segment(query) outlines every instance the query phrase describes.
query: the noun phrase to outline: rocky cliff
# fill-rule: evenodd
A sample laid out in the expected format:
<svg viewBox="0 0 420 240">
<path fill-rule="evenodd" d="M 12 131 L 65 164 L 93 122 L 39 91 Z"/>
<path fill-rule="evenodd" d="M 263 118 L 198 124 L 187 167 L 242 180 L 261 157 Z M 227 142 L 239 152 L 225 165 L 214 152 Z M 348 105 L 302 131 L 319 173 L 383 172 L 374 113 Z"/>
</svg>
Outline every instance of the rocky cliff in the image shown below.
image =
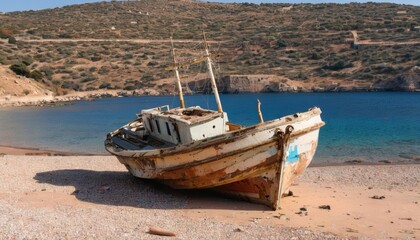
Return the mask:
<svg viewBox="0 0 420 240">
<path fill-rule="evenodd" d="M 372 84 L 367 82 L 359 81 L 345 81 L 338 79 L 331 79 L 315 78 L 310 81 L 298 81 L 274 75 L 231 75 L 222 77 L 217 83 L 219 92 L 226 93 L 241 93 L 264 92 L 340 92 L 363 91 L 420 91 L 420 67 L 415 67 L 407 73 L 385 81 L 378 81 Z M 209 79 L 203 79 L 196 81 L 190 81 L 188 84 L 188 88 L 195 93 L 209 93 L 211 90 Z"/>
<path fill-rule="evenodd" d="M 420 91 L 420 67 L 415 66 L 411 69 L 405 73 L 397 76 L 387 81 L 381 81 L 374 84 L 373 88 L 377 89 L 378 90 L 399 91 Z"/>
</svg>

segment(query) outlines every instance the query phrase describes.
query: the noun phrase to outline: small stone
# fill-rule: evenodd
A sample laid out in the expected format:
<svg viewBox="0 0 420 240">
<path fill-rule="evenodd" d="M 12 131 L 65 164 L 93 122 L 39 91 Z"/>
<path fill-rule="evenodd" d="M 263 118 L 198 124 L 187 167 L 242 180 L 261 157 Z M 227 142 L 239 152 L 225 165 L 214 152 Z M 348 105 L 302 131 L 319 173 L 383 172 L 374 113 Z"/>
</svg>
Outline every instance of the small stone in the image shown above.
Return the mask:
<svg viewBox="0 0 420 240">
<path fill-rule="evenodd" d="M 331 210 L 331 209 L 330 205 L 322 205 L 318 207 L 321 209 Z"/>
<path fill-rule="evenodd" d="M 234 232 L 242 232 L 244 231 L 240 228 L 236 228 L 235 230 L 234 228 Z"/>
<path fill-rule="evenodd" d="M 355 160 L 351 160 L 345 161 L 345 163 L 354 164 L 358 164 L 362 163 L 362 160 L 354 159 Z"/>
<path fill-rule="evenodd" d="M 385 196 L 381 196 L 375 195 L 369 198 L 376 199 L 380 200 L 385 199 Z"/>
<path fill-rule="evenodd" d="M 306 211 L 308 210 L 304 207 L 302 207 L 301 206 L 300 211 Z"/>
<path fill-rule="evenodd" d="M 377 161 L 383 163 L 390 164 L 391 162 L 387 160 L 379 160 L 381 161 Z"/>
<path fill-rule="evenodd" d="M 358 233 L 358 231 L 354 229 L 350 228 L 346 228 L 346 232 Z"/>
<path fill-rule="evenodd" d="M 282 220 L 289 220 L 289 219 L 285 214 L 281 214 L 277 216 L 274 216 L 274 217 L 279 219 Z"/>
</svg>

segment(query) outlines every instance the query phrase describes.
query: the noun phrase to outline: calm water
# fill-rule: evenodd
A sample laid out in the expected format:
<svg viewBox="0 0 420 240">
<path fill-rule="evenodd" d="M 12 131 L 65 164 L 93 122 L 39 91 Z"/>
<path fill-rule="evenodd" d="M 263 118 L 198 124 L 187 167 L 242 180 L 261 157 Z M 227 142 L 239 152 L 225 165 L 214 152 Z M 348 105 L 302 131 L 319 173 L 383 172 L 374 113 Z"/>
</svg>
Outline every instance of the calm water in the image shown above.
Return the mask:
<svg viewBox="0 0 420 240">
<path fill-rule="evenodd" d="M 257 97 L 262 103 L 262 110 L 265 121 L 297 112 L 302 112 L 313 106 L 319 106 L 323 112 L 322 117 L 326 124 L 321 130 L 319 144 L 315 161 L 322 162 L 339 162 L 358 159 L 374 161 L 387 160 L 398 161 L 407 160 L 406 156 L 420 156 L 420 93 L 311 93 L 283 94 L 255 94 L 221 95 L 224 111 L 228 112 L 230 121 L 244 125 L 250 125 L 258 122 L 256 103 Z M 138 97 L 103 99 L 90 102 L 77 102 L 73 105 L 52 107 L 26 107 L 0 110 L 0 130 L 1 134 L 0 145 L 7 145 L 69 151 L 95 153 L 104 153 L 103 142 L 106 134 L 133 119 L 136 113 L 140 110 L 168 104 L 172 107 L 178 106 L 178 99 L 174 96 L 156 97 L 150 96 Z M 209 95 L 186 96 L 186 106 L 199 105 L 204 108 L 216 109 L 213 96 Z"/>
</svg>

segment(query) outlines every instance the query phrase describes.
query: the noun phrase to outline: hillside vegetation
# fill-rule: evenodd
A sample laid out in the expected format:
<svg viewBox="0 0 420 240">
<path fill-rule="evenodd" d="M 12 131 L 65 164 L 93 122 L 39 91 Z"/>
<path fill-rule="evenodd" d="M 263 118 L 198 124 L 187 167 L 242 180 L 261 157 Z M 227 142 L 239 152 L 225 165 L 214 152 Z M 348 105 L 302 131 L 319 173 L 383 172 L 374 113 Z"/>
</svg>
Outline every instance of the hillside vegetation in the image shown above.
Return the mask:
<svg viewBox="0 0 420 240">
<path fill-rule="evenodd" d="M 345 91 L 390 90 L 416 91 L 420 90 L 420 7 L 385 3 L 319 4 L 228 4 L 173 0 L 144 0 L 124 2 L 114 1 L 70 6 L 45 10 L 7 13 L 0 16 L 0 37 L 4 39 L 0 44 L 0 63 L 7 66 L 16 64 L 27 70 L 28 76 L 41 83 L 58 94 L 63 94 L 73 91 L 82 91 L 102 89 L 114 89 L 135 90 L 156 89 L 161 93 L 173 93 L 173 73 L 163 68 L 171 64 L 169 36 L 176 40 L 196 40 L 189 42 L 175 42 L 178 61 L 182 61 L 203 55 L 203 48 L 199 41 L 202 37 L 201 30 L 205 30 L 208 39 L 215 41 L 210 44 L 211 51 L 222 53 L 215 61 L 222 91 L 230 92 L 253 91 Z M 208 91 L 208 85 L 202 83 L 206 75 L 200 74 L 205 71 L 204 64 L 198 64 L 182 70 L 182 76 L 193 92 Z M 361 44 L 352 47 L 352 30 L 356 30 Z M 154 40 L 148 42 L 137 39 Z"/>
</svg>

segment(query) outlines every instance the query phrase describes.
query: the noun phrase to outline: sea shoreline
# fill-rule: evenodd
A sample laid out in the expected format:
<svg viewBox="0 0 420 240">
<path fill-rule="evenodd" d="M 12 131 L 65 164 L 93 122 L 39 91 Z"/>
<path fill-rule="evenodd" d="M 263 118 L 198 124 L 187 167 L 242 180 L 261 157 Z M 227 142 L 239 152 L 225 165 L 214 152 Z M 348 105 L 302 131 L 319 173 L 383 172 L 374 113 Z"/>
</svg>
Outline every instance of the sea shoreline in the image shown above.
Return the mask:
<svg viewBox="0 0 420 240">
<path fill-rule="evenodd" d="M 165 94 L 152 89 L 143 91 L 135 90 L 131 91 L 123 90 L 101 90 L 78 92 L 74 92 L 69 94 L 58 96 L 53 96 L 49 95 L 43 96 L 14 96 L 6 95 L 0 96 L 0 109 L 18 107 L 27 107 L 31 106 L 36 107 L 49 107 L 68 105 L 78 101 L 93 101 L 104 98 L 114 98 L 140 96 L 174 96 L 177 94 Z M 377 93 L 382 92 L 392 92 L 415 93 L 420 93 L 420 90 L 412 91 L 392 91 L 369 89 L 358 89 L 360 90 L 338 91 L 291 91 L 269 92 L 226 92 L 221 94 L 249 94 L 256 93 L 254 94 L 263 93 L 292 93 L 296 94 L 303 93 L 354 93 L 373 92 Z M 195 93 L 190 95 L 200 95 L 205 93 Z"/>
<path fill-rule="evenodd" d="M 15 155 L 20 156 L 18 155 L 35 156 L 107 156 L 108 154 L 93 153 L 79 152 L 65 151 L 46 149 L 34 147 L 28 147 L 5 145 L 0 145 L 0 155 Z"/>
<path fill-rule="evenodd" d="M 119 97 L 136 96 L 140 96 L 132 91 L 112 90 L 98 90 L 94 91 L 76 92 L 64 95 L 58 96 L 47 95 L 43 96 L 30 96 L 32 95 L 24 96 L 14 96 L 6 95 L 0 96 L 0 108 L 22 107 L 31 106 L 38 107 L 59 106 L 71 104 L 76 101 L 92 101 L 97 99 L 114 97 L 115 98 Z"/>
</svg>

